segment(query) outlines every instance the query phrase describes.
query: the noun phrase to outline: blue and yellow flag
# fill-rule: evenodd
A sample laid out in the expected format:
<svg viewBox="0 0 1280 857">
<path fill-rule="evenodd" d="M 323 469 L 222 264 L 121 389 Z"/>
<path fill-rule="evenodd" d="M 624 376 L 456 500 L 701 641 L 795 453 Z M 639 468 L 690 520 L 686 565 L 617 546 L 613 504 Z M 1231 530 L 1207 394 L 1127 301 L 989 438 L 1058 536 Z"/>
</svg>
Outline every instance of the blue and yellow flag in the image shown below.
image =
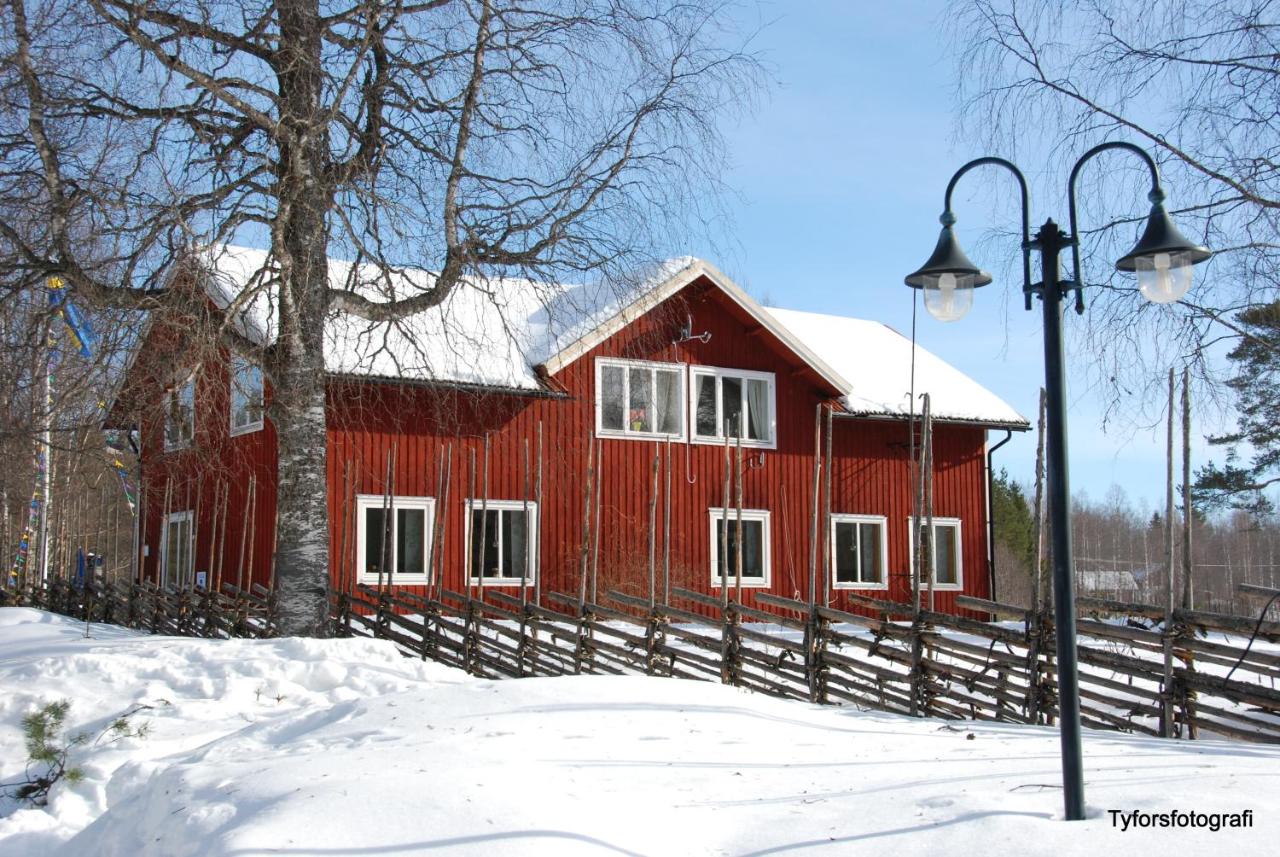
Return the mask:
<svg viewBox="0 0 1280 857">
<path fill-rule="evenodd" d="M 50 305 L 57 309 L 70 338 L 84 359 L 91 359 L 91 346 L 94 341 L 93 331 L 87 321 L 75 306 L 67 299 L 65 285 L 59 277 L 50 277 L 48 281 L 48 292 Z"/>
</svg>

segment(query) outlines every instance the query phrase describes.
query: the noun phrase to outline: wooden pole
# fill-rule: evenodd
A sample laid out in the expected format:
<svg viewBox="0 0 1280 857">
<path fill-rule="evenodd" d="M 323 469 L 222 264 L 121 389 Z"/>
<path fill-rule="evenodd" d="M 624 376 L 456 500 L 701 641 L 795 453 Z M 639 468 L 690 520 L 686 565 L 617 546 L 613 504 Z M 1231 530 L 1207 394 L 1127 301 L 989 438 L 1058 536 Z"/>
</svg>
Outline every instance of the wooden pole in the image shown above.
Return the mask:
<svg viewBox="0 0 1280 857">
<path fill-rule="evenodd" d="M 256 513 L 258 494 L 256 474 L 251 477 L 248 519 L 248 553 L 247 560 L 248 564 L 247 587 L 252 592 L 256 553 Z"/>
<path fill-rule="evenodd" d="M 821 404 L 815 407 L 813 468 L 812 481 L 813 487 L 811 513 L 808 597 L 811 608 L 816 605 L 816 589 L 819 531 L 818 525 L 819 517 L 819 503 L 821 479 Z"/>
<path fill-rule="evenodd" d="M 349 520 L 352 515 L 351 500 L 351 462 L 349 458 L 343 461 L 342 489 L 339 498 L 341 508 L 338 553 L 336 559 L 338 573 L 337 590 L 344 594 L 350 591 L 347 580 L 347 570 L 348 532 Z"/>
<path fill-rule="evenodd" d="M 484 558 L 487 544 L 489 485 L 490 439 L 489 431 L 484 433 L 481 487 L 482 493 L 481 508 L 480 553 L 478 568 L 478 578 L 476 582 L 479 589 L 481 601 L 483 600 Z M 469 587 L 468 595 L 471 596 L 472 591 Z M 501 562 L 500 555 L 497 560 Z"/>
<path fill-rule="evenodd" d="M 446 568 L 445 563 L 448 526 L 449 493 L 451 489 L 453 450 L 453 446 L 451 442 L 447 448 L 447 453 L 445 459 L 445 472 L 443 482 L 443 492 L 441 502 L 441 509 L 439 513 L 438 546 L 436 565 L 438 571 L 435 576 L 435 586 L 438 599 L 442 594 L 443 584 Z M 468 573 L 465 568 L 463 573 Z"/>
<path fill-rule="evenodd" d="M 467 542 L 465 547 L 466 567 L 464 571 L 466 578 L 466 591 L 468 603 L 471 599 L 473 583 L 476 575 L 478 575 L 483 561 L 483 543 L 480 548 L 481 556 L 475 556 L 474 519 L 472 504 L 476 495 L 476 483 L 477 473 L 476 452 L 474 447 L 469 447 L 469 482 L 466 511 L 468 525 L 465 530 L 468 534 Z"/>
<path fill-rule="evenodd" d="M 1044 535 L 1045 499 L 1044 495 L 1045 477 L 1045 432 L 1047 393 L 1042 387 L 1040 391 L 1037 430 L 1037 447 L 1035 465 L 1035 484 L 1033 508 L 1033 544 L 1035 549 L 1033 575 L 1033 598 L 1031 606 L 1038 615 L 1047 602 L 1047 593 L 1044 586 L 1043 571 L 1045 566 Z"/>
<path fill-rule="evenodd" d="M 729 435 L 726 430 L 724 440 L 724 478 L 720 525 L 720 552 L 718 566 L 722 596 L 722 609 L 727 608 L 729 584 L 728 577 L 728 539 L 730 499 L 731 464 Z"/>
<path fill-rule="evenodd" d="M 834 476 L 833 467 L 833 409 L 828 405 L 826 409 L 824 483 L 824 503 L 822 529 L 823 534 L 822 545 L 822 570 L 824 585 L 824 604 L 830 607 L 832 595 L 831 564 L 831 526 L 832 496 Z"/>
<path fill-rule="evenodd" d="M 1174 369 L 1170 368 L 1168 376 L 1167 475 L 1166 485 L 1165 560 L 1166 575 L 1164 628 L 1162 633 L 1164 664 L 1164 678 L 1161 695 L 1162 711 L 1161 733 L 1165 738 L 1174 737 L 1173 650 L 1173 616 L 1175 599 L 1174 538 L 1174 425 L 1175 391 Z"/>
<path fill-rule="evenodd" d="M 598 565 L 600 545 L 599 533 L 601 524 L 602 512 L 601 498 L 604 472 L 602 461 L 603 451 L 601 441 L 596 439 L 595 446 L 596 476 L 594 480 L 594 497 L 592 509 L 591 578 L 591 603 L 598 603 Z"/>
<path fill-rule="evenodd" d="M 933 432 L 930 394 L 925 392 L 923 406 L 922 476 L 926 533 L 924 539 L 929 560 L 928 568 L 924 570 L 927 575 L 928 604 L 931 612 L 935 611 L 935 581 L 937 570 L 936 545 L 936 534 L 933 517 L 933 453 L 932 448 Z"/>
<path fill-rule="evenodd" d="M 382 534 L 380 546 L 377 585 L 380 596 L 384 591 L 384 583 L 389 571 L 388 566 L 390 551 L 390 546 L 392 493 L 391 482 L 393 478 L 393 461 L 392 452 L 390 448 L 386 453 L 385 458 L 382 505 Z"/>
<path fill-rule="evenodd" d="M 523 511 L 525 530 L 525 559 L 520 588 L 520 601 L 523 609 L 527 604 L 527 588 L 530 581 L 532 570 L 532 563 L 533 541 L 535 531 L 531 524 L 529 513 L 530 485 L 531 480 L 529 438 L 522 438 L 522 484 Z M 522 621 L 524 617 L 522 609 Z"/>
<path fill-rule="evenodd" d="M 1189 368 L 1184 368 L 1182 376 L 1182 476 L 1183 498 L 1182 562 L 1183 576 L 1182 607 L 1188 610 L 1194 609 L 1193 570 L 1192 545 L 1194 513 L 1191 478 L 1191 405 L 1189 385 Z"/>
<path fill-rule="evenodd" d="M 594 445 L 589 435 L 586 444 L 586 475 L 583 488 L 583 506 L 582 537 L 579 564 L 579 615 L 583 613 L 586 601 L 588 565 L 590 544 L 591 520 L 591 507 L 594 472 Z"/>
<path fill-rule="evenodd" d="M 536 467 L 534 491 L 536 509 L 540 517 L 542 513 L 543 461 L 543 428 L 542 423 L 540 419 L 537 424 L 536 445 Z M 541 585 L 542 579 L 541 566 L 539 565 L 536 571 L 534 582 L 534 600 L 536 604 L 541 604 Z M 535 544 L 541 556 L 541 538 Z"/>
<path fill-rule="evenodd" d="M 663 539 L 663 606 L 668 606 L 670 602 L 670 563 L 671 515 L 671 439 L 667 437 L 665 453 L 665 479 L 663 505 L 664 512 Z"/>
<path fill-rule="evenodd" d="M 735 561 L 735 601 L 740 604 L 744 556 L 744 542 L 742 533 L 743 515 L 743 455 L 741 441 L 741 433 L 736 439 L 735 493 L 736 519 L 735 538 L 736 542 Z"/>
<path fill-rule="evenodd" d="M 652 485 L 649 505 L 648 524 L 648 605 L 650 612 L 654 609 L 656 602 L 656 552 L 657 508 L 659 488 L 660 449 L 659 444 L 655 442 L 652 466 Z"/>
</svg>

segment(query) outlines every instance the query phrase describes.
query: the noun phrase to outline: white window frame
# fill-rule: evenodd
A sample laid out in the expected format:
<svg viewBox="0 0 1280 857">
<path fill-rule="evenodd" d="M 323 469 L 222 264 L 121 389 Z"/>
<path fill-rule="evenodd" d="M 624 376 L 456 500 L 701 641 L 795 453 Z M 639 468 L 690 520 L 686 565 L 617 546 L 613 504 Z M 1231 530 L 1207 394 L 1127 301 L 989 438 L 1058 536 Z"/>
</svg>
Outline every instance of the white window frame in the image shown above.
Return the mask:
<svg viewBox="0 0 1280 857">
<path fill-rule="evenodd" d="M 517 586 L 533 586 L 538 574 L 540 549 L 538 505 L 535 501 L 482 499 L 466 499 L 464 516 L 465 572 L 471 584 L 486 587 Z M 527 531 L 528 577 L 514 576 L 495 577 L 473 576 L 471 572 L 472 560 L 472 512 L 481 511 L 528 511 Z M 499 538 L 501 538 L 501 527 L 499 527 Z"/>
<path fill-rule="evenodd" d="M 933 521 L 934 527 L 945 526 L 953 528 L 955 532 L 955 549 L 956 583 L 939 583 L 936 579 L 936 568 L 931 567 L 928 572 L 933 580 L 933 591 L 959 591 L 964 589 L 963 558 L 963 533 L 961 519 L 957 518 L 934 516 Z M 914 562 L 915 548 L 914 541 L 916 536 L 912 518 L 908 518 L 908 569 Z M 921 527 L 927 526 L 928 521 L 922 515 L 919 520 Z"/>
<path fill-rule="evenodd" d="M 230 435 L 234 437 L 259 431 L 264 427 L 265 397 L 265 382 L 260 365 L 238 355 L 232 355 L 229 365 L 230 376 L 229 393 L 229 425 Z M 237 426 L 236 421 L 236 413 L 235 402 L 237 386 L 237 378 L 241 371 L 251 368 L 257 370 L 259 379 L 261 385 L 258 391 L 258 419 L 253 422 Z"/>
<path fill-rule="evenodd" d="M 159 578 L 161 587 L 170 585 L 181 586 L 195 583 L 195 534 L 193 509 L 170 513 L 163 517 L 161 530 Z M 180 567 L 177 571 L 178 581 L 170 581 L 168 562 L 169 556 L 169 528 L 185 522 L 188 528 L 187 551 L 188 561 L 185 575 Z M 181 579 L 185 576 L 191 578 L 185 582 Z"/>
<path fill-rule="evenodd" d="M 686 369 L 686 364 L 614 358 L 597 358 L 595 362 L 595 422 L 596 436 L 602 438 L 619 438 L 645 440 L 666 439 L 681 441 L 686 439 L 689 414 L 687 410 L 680 415 L 678 433 L 633 430 L 627 427 L 626 411 L 630 408 L 629 386 L 630 370 L 636 368 L 649 369 L 652 374 L 651 392 L 655 398 L 652 404 L 652 411 L 656 419 L 657 370 L 675 371 L 686 395 L 677 397 L 683 407 L 687 408 L 689 378 Z M 607 365 L 624 369 L 624 426 L 622 430 L 603 427 L 603 370 Z"/>
<path fill-rule="evenodd" d="M 833 590 L 885 590 L 889 589 L 887 556 L 888 552 L 887 525 L 887 518 L 883 516 L 845 513 L 831 513 L 830 518 L 830 542 L 829 546 L 830 578 Z M 879 526 L 880 536 L 880 582 L 840 582 L 837 578 L 836 551 L 837 539 L 837 527 L 841 524 L 850 524 L 854 525 L 873 524 Z M 861 557 L 859 553 L 859 570 L 861 571 Z"/>
<path fill-rule="evenodd" d="M 726 377 L 744 379 L 763 380 L 767 382 L 770 403 L 769 436 L 768 441 L 746 438 L 745 425 L 740 426 L 741 444 L 744 448 L 777 449 L 777 390 L 775 373 L 719 367 L 697 365 L 689 367 L 687 416 L 690 437 L 693 443 L 720 445 L 724 443 L 722 408 L 722 379 Z M 697 434 L 697 378 L 706 376 L 715 378 L 716 424 L 718 433 L 713 436 Z M 745 402 L 741 417 L 745 421 L 747 413 Z M 737 444 L 737 437 L 732 442 Z"/>
<path fill-rule="evenodd" d="M 365 510 L 373 508 L 388 510 L 392 520 L 392 528 L 389 560 L 392 570 L 396 564 L 395 512 L 400 509 L 420 509 L 424 511 L 424 572 L 420 574 L 383 573 L 381 582 L 392 586 L 429 584 L 431 575 L 428 571 L 431 547 L 434 541 L 435 509 L 435 498 L 422 496 L 394 496 L 389 498 L 384 495 L 358 494 L 356 498 L 356 563 L 358 582 L 376 585 L 380 582 L 378 573 L 367 573 L 364 569 L 364 560 L 367 541 Z"/>
<path fill-rule="evenodd" d="M 196 420 L 196 387 L 194 374 L 182 382 L 166 390 L 163 398 L 162 409 L 163 422 L 162 426 L 163 448 L 165 452 L 170 452 L 191 447 L 194 443 Z M 188 422 L 189 432 L 186 438 L 178 442 L 171 442 L 169 431 L 173 397 L 179 394 L 188 387 L 191 392 L 190 400 L 191 404 Z"/>
<path fill-rule="evenodd" d="M 763 578 L 758 578 L 743 576 L 741 584 L 742 588 L 753 588 L 766 589 L 772 586 L 772 577 L 771 514 L 769 510 L 743 508 L 742 513 L 742 522 L 757 521 L 762 522 L 762 544 Z M 709 515 L 709 531 L 711 544 L 710 561 L 711 587 L 718 588 L 724 586 L 719 573 L 719 564 L 720 540 L 717 535 L 716 522 L 723 518 L 731 528 L 737 519 L 737 508 L 726 509 L 711 506 L 708 511 Z M 729 586 L 733 587 L 738 584 L 734 568 L 728 568 L 726 572 Z"/>
</svg>

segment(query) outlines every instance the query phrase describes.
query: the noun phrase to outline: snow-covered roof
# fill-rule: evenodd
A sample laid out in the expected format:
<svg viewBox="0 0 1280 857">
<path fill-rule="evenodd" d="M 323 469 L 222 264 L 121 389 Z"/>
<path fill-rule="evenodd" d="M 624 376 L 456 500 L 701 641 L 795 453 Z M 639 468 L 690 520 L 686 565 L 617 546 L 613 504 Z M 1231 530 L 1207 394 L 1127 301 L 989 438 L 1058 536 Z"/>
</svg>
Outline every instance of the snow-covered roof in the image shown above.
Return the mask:
<svg viewBox="0 0 1280 857">
<path fill-rule="evenodd" d="M 693 259 L 672 259 L 632 281 L 579 285 L 551 283 L 515 278 L 472 279 L 433 308 L 393 322 L 374 322 L 335 309 L 325 322 L 325 369 L 334 374 L 417 381 L 440 382 L 519 390 L 537 390 L 543 387 L 535 369 L 619 310 L 653 292 L 654 285 L 668 280 Z M 220 308 L 231 310 L 241 332 L 259 344 L 270 344 L 276 336 L 276 282 L 265 251 L 226 245 L 207 250 L 202 261 L 207 276 L 203 285 Z M 333 288 L 351 290 L 375 302 L 405 297 L 430 289 L 434 273 L 408 268 L 386 277 L 376 266 L 330 260 L 328 281 Z"/>
<path fill-rule="evenodd" d="M 850 385 L 844 392 L 843 402 L 848 411 L 855 414 L 877 416 L 907 416 L 912 413 L 911 396 L 913 388 L 917 399 L 913 412 L 920 414 L 920 394 L 929 393 L 932 417 L 936 419 L 1020 427 L 1029 425 L 1027 420 L 999 397 L 935 355 L 915 344 L 914 386 L 912 382 L 912 341 L 881 322 L 769 307 L 769 312 L 847 380 Z"/>
<path fill-rule="evenodd" d="M 325 323 L 326 369 L 335 374 L 525 390 L 543 389 L 538 366 L 553 374 L 696 278 L 707 277 L 838 390 L 851 414 L 898 417 L 910 414 L 911 342 L 878 322 L 778 309 L 765 309 L 710 264 L 687 256 L 667 261 L 629 281 L 574 285 L 509 278 L 471 280 L 435 307 L 394 322 L 372 322 L 335 309 Z M 263 346 L 276 338 L 276 282 L 265 251 L 222 244 L 204 253 L 205 287 L 219 307 L 230 310 L 241 332 Z M 924 349 L 916 347 L 915 392 L 930 392 L 935 418 L 1024 427 L 1027 421 L 998 397 Z M 407 297 L 432 287 L 433 273 L 408 268 L 386 277 L 376 266 L 330 260 L 330 287 L 351 290 L 375 301 Z"/>
</svg>

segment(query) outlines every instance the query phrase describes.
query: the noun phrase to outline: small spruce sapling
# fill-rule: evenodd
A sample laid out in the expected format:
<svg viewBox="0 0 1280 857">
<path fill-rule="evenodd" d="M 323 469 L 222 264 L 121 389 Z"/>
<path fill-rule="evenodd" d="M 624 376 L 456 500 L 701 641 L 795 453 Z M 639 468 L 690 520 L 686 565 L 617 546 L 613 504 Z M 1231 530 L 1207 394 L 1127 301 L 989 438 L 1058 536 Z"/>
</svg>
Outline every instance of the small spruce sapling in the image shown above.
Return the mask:
<svg viewBox="0 0 1280 857">
<path fill-rule="evenodd" d="M 71 764 L 69 758 L 73 750 L 89 743 L 91 736 L 87 731 L 65 736 L 64 728 L 71 701 L 65 699 L 50 703 L 24 717 L 22 721 L 25 745 L 28 755 L 26 780 L 16 784 L 10 794 L 17 799 L 27 801 L 36 806 L 46 806 L 49 791 L 57 782 L 79 783 L 84 777 L 84 772 L 79 766 Z M 105 740 L 109 743 L 131 737 L 145 738 L 149 729 L 147 723 L 134 727 L 129 718 L 140 711 L 150 709 L 151 705 L 137 704 L 116 718 L 101 731 L 93 742 L 95 746 Z"/>
</svg>

